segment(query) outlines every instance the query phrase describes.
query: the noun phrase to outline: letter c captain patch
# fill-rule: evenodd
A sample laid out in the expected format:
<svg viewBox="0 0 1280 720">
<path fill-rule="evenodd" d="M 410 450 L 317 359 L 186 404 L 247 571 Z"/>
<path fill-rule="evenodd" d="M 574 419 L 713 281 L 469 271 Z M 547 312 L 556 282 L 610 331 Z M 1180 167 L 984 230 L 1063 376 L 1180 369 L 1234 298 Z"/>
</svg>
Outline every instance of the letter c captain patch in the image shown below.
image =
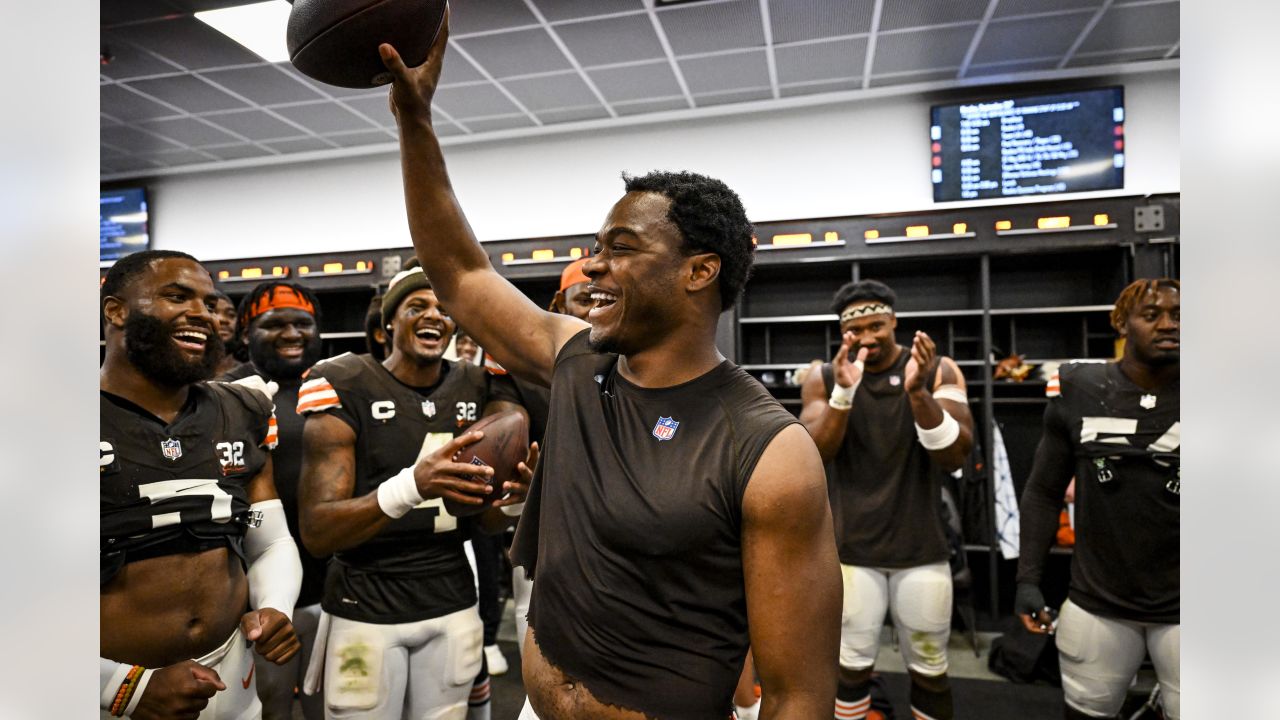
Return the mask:
<svg viewBox="0 0 1280 720">
<path fill-rule="evenodd" d="M 652 436 L 661 441 L 672 439 L 680 423 L 674 420 L 670 417 L 660 417 L 652 430 Z"/>
</svg>

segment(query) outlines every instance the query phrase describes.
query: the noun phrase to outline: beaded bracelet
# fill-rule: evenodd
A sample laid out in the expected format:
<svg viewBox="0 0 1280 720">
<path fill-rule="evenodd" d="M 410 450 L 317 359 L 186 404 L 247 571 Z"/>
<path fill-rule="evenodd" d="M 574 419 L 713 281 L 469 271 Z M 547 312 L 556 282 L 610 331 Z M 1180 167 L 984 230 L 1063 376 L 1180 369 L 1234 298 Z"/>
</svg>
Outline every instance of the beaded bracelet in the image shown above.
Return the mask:
<svg viewBox="0 0 1280 720">
<path fill-rule="evenodd" d="M 145 671 L 145 667 L 138 665 L 133 665 L 128 672 L 117 691 L 110 710 L 111 715 L 117 717 L 123 716 L 141 677 Z"/>
</svg>

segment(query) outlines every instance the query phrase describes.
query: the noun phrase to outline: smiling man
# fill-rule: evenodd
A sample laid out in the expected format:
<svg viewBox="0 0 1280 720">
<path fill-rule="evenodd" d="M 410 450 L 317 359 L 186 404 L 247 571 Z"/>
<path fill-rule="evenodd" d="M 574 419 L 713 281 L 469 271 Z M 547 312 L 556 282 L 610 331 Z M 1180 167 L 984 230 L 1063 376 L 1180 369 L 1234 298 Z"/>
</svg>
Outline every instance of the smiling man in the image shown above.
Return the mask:
<svg viewBox="0 0 1280 720">
<path fill-rule="evenodd" d="M 973 431 L 963 376 L 954 360 L 938 354 L 929 335 L 915 331 L 909 348 L 896 344 L 896 293 L 882 282 L 869 279 L 846 284 L 834 294 L 831 309 L 838 314 L 843 341 L 833 360 L 808 375 L 802 389 L 802 420 L 829 466 L 829 486 L 844 581 L 844 607 L 840 637 L 840 685 L 833 716 L 842 720 L 860 720 L 870 713 L 870 682 L 886 612 L 892 612 L 911 682 L 910 701 L 915 719 L 949 720 L 955 715 L 949 682 L 947 649 L 952 611 L 952 584 L 947 544 L 939 511 L 941 475 L 959 468 L 970 452 Z"/>
<path fill-rule="evenodd" d="M 625 193 L 607 213 L 583 272 L 589 278 L 590 322 L 540 309 L 495 270 L 458 205 L 432 124 L 430 107 L 447 45 L 447 23 L 422 67 L 408 69 L 388 44 L 379 48 L 395 79 L 390 101 L 401 132 L 401 157 L 409 224 L 416 252 L 442 301 L 504 369 L 552 388 L 545 450 L 516 532 L 512 559 L 535 578 L 523 657 L 523 675 L 529 698 L 521 716 L 563 720 L 722 720 L 730 715 L 733 693 L 750 644 L 766 691 L 761 718 L 816 718 L 830 712 L 834 698 L 840 585 L 821 462 L 810 437 L 760 384 L 719 354 L 714 341 L 720 315 L 737 301 L 753 263 L 752 227 L 737 195 L 719 180 L 687 172 L 657 172 L 625 179 Z"/>
<path fill-rule="evenodd" d="M 250 646 L 270 662 L 285 663 L 300 647 L 289 621 L 301 576 L 295 544 L 290 537 L 272 479 L 271 449 L 277 434 L 269 398 L 238 383 L 206 383 L 223 354 L 214 313 L 216 295 L 210 275 L 189 255 L 171 251 L 149 251 L 127 256 L 110 269 L 101 290 L 107 352 L 100 373 L 100 565 L 100 682 L 102 717 L 236 719 L 259 716 Z"/>
<path fill-rule="evenodd" d="M 483 415 L 517 407 L 510 381 L 475 365 L 443 359 L 456 327 L 420 267 L 395 276 L 383 298 L 382 317 L 392 352 L 380 363 L 368 355 L 345 354 L 319 363 L 309 372 L 300 392 L 298 410 L 306 416 L 300 505 L 302 538 L 314 555 L 333 554 L 321 602 L 331 619 L 325 655 L 324 697 L 327 717 L 356 717 L 389 720 L 405 717 L 461 720 L 472 706 L 487 719 L 489 689 L 482 667 L 482 628 L 474 580 L 462 546 L 473 518 L 458 518 L 446 511 L 445 499 L 476 505 L 487 486 L 472 477 L 492 473 L 490 468 L 451 462 L 455 452 L 479 438 L 466 430 Z M 496 504 L 504 506 L 523 501 L 524 485 L 507 484 L 511 495 Z M 479 521 L 504 524 L 501 509 L 489 509 Z"/>
<path fill-rule="evenodd" d="M 1056 633 L 1067 719 L 1112 718 L 1121 708 L 1132 679 L 1145 655 L 1150 654 L 1160 683 L 1165 718 L 1180 718 L 1180 395 L 1180 283 L 1172 278 L 1132 282 L 1118 297 L 1111 315 L 1112 326 L 1126 342 L 1119 362 L 1065 363 L 1049 384 L 1043 433 L 1021 502 L 1021 535 L 1015 611 L 1030 623 L 1048 623 L 1040 584 L 1045 558 L 1056 531 L 1056 519 L 1067 484 L 1075 477 L 1075 543 L 1068 598 L 1061 609 Z"/>
<path fill-rule="evenodd" d="M 291 535 L 301 545 L 298 524 L 298 487 L 302 458 L 303 418 L 296 410 L 303 373 L 320 359 L 319 300 L 310 290 L 300 285 L 273 281 L 260 284 L 242 299 L 233 326 L 238 323 L 248 347 L 249 361 L 221 377 L 228 381 L 258 375 L 279 385 L 274 400 L 279 426 L 279 444 L 273 453 L 274 477 Z M 263 705 L 263 720 L 290 720 L 294 698 L 294 688 L 302 686 L 320 615 L 320 602 L 326 562 L 299 548 L 303 569 L 302 585 L 293 619 L 294 628 L 302 645 L 301 653 L 283 666 L 257 661 L 258 693 Z M 323 704 L 319 696 L 300 697 L 304 717 L 308 720 L 320 720 L 323 716 Z"/>
</svg>

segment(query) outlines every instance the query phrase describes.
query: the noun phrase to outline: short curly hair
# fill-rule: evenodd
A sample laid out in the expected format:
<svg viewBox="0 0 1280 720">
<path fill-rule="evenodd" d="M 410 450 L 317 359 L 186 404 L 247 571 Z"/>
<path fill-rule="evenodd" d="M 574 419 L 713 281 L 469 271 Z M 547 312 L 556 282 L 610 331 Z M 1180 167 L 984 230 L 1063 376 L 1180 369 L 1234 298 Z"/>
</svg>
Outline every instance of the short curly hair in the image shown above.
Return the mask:
<svg viewBox="0 0 1280 720">
<path fill-rule="evenodd" d="M 884 283 L 873 279 L 867 279 L 847 283 L 838 289 L 834 295 L 830 307 L 830 311 L 839 314 L 852 303 L 866 301 L 873 301 L 882 303 L 894 308 L 896 304 L 896 293 Z"/>
<path fill-rule="evenodd" d="M 719 285 L 722 311 L 732 307 L 738 299 L 750 275 L 754 259 L 753 226 L 738 195 L 720 180 L 691 172 L 653 171 L 641 176 L 622 175 L 627 192 L 649 192 L 663 195 L 670 200 L 668 219 L 679 229 L 684 240 L 684 252 L 690 255 L 702 252 L 713 252 L 721 258 Z"/>
<path fill-rule="evenodd" d="M 1142 279 L 1136 280 L 1122 290 L 1115 303 L 1110 315 L 1110 321 L 1113 328 L 1118 332 L 1122 330 L 1134 308 L 1147 293 L 1156 291 L 1162 288 L 1170 288 L 1180 293 L 1180 284 L 1178 280 L 1166 278 L 1158 279 Z"/>
</svg>

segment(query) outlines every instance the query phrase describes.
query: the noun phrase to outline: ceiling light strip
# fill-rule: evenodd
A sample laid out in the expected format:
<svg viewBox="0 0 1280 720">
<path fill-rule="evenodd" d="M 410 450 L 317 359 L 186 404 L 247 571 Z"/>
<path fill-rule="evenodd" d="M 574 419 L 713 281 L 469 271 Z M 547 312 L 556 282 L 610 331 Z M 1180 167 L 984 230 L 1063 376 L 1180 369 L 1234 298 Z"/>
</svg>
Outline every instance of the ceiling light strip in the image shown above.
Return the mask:
<svg viewBox="0 0 1280 720">
<path fill-rule="evenodd" d="M 768 0 L 759 0 L 762 28 L 764 36 L 767 65 L 771 91 L 773 99 L 778 99 L 780 95 L 776 60 L 775 56 Z"/>
</svg>

